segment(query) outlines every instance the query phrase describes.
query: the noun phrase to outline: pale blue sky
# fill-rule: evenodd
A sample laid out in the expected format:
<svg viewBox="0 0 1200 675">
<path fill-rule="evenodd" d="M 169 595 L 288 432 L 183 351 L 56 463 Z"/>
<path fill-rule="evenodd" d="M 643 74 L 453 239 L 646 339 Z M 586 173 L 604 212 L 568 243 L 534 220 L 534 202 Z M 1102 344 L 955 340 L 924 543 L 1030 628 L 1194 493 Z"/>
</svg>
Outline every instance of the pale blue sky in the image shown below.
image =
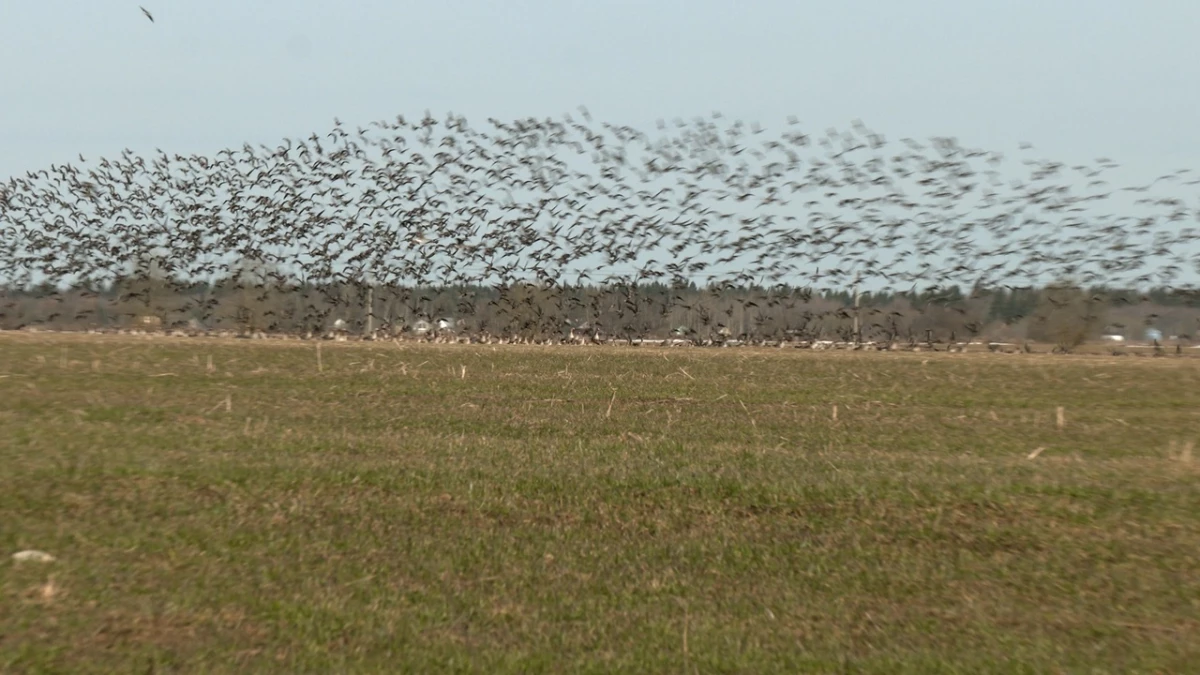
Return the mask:
<svg viewBox="0 0 1200 675">
<path fill-rule="evenodd" d="M 268 143 L 327 129 L 336 115 L 349 125 L 432 111 L 461 113 L 483 125 L 485 117 L 557 116 L 585 103 L 599 119 L 651 129 L 656 118 L 723 113 L 778 128 L 792 113 L 816 134 L 859 118 L 891 139 L 951 134 L 970 146 L 1014 152 L 1019 141 L 1032 141 L 1041 155 L 1073 162 L 1107 156 L 1150 172 L 1192 166 L 1200 155 L 1200 86 L 1200 2 L 1184 1 L 1049 0 L 988 2 L 952 0 L 785 2 L 558 0 L 483 1 L 141 0 L 157 21 L 147 22 L 134 0 L 31 0 L 0 3 L 0 86 L 0 177 L 84 156 L 161 148 L 170 152 L 211 151 L 248 141 Z"/>
<path fill-rule="evenodd" d="M 1035 156 L 1075 164 L 1109 156 L 1124 167 L 1105 175 L 1115 187 L 1137 184 L 1178 168 L 1200 167 L 1200 39 L 1200 1 L 1031 0 L 864 0 L 835 2 L 676 0 L 551 0 L 483 1 L 139 0 L 157 19 L 148 22 L 135 0 L 0 1 L 0 92 L 0 177 L 122 151 L 215 154 L 219 149 L 326 133 L 337 116 L 350 128 L 381 119 L 460 113 L 482 130 L 487 118 L 558 117 L 586 104 L 596 119 L 654 132 L 656 120 L 724 114 L 782 132 L 791 114 L 814 136 L 860 119 L 894 143 L 904 137 L 955 136 L 966 146 L 1002 151 L 1017 161 L 1019 141 L 1033 142 Z"/>
</svg>

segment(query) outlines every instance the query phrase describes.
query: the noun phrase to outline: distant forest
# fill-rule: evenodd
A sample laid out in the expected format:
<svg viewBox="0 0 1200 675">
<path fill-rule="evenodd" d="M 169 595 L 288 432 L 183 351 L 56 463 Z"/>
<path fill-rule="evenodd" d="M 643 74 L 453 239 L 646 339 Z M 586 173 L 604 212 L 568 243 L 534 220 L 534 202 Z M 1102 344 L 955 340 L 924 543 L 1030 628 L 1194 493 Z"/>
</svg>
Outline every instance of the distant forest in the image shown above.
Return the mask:
<svg viewBox="0 0 1200 675">
<path fill-rule="evenodd" d="M 800 288 L 670 286 L 657 283 L 605 287 L 523 283 L 496 286 L 470 285 L 406 288 L 347 283 L 315 285 L 277 279 L 184 284 L 152 278 L 133 278 L 63 290 L 51 284 L 21 289 L 0 287 L 0 329 L 107 330 L 147 327 L 192 331 L 225 331 L 324 335 L 336 327 L 352 334 L 398 335 L 412 332 L 420 322 L 451 327 L 455 333 L 546 340 L 585 335 L 624 339 L 680 337 L 696 340 L 860 339 L 864 341 L 1036 340 L 1073 346 L 1108 334 L 1142 341 L 1151 327 L 1168 339 L 1190 340 L 1200 322 L 1200 297 L 1167 289 L 1140 291 L 1055 285 L 1038 288 L 932 288 L 921 291 L 862 293 L 856 301 L 852 289 L 818 292 Z"/>
</svg>

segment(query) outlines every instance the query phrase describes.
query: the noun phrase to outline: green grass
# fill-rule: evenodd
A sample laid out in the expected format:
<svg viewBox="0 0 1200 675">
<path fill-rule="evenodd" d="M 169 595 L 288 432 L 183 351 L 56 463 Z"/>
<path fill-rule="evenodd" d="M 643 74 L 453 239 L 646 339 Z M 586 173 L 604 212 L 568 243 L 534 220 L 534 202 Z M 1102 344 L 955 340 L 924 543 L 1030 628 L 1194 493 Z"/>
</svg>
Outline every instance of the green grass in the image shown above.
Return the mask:
<svg viewBox="0 0 1200 675">
<path fill-rule="evenodd" d="M 1200 664 L 1200 462 L 1187 461 L 1186 444 L 1200 439 L 1200 360 L 1080 356 L 839 353 L 744 349 L 542 348 L 330 343 L 306 343 L 6 335 L 0 346 L 0 672 L 922 672 L 1185 672 Z M 28 547 L 51 552 L 54 563 L 13 563 L 8 554 Z"/>
</svg>

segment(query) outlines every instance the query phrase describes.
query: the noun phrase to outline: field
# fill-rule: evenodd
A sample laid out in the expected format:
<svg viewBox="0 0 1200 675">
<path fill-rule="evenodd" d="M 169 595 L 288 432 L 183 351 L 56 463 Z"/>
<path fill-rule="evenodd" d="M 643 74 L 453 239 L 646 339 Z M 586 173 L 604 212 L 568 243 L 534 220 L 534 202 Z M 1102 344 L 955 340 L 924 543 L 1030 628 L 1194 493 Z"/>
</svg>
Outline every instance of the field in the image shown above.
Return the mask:
<svg viewBox="0 0 1200 675">
<path fill-rule="evenodd" d="M 0 672 L 1086 672 L 1185 672 L 1200 662 L 1200 467 L 1191 445 L 1200 438 L 1200 359 L 1090 356 L 821 352 L 799 350 L 534 347 L 249 341 L 6 334 L 0 345 Z M 8 555 L 27 548 L 50 552 L 54 562 L 13 562 Z"/>
</svg>

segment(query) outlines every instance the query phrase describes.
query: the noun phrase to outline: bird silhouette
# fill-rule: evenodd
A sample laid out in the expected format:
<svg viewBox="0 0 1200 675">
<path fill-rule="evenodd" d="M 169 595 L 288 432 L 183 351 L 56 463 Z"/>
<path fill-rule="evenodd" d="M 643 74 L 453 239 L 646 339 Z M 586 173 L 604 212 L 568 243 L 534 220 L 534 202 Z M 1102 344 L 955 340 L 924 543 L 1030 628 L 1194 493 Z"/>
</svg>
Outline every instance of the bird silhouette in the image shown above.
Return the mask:
<svg viewBox="0 0 1200 675">
<path fill-rule="evenodd" d="M 777 136 L 766 126 L 713 116 L 655 124 L 656 134 L 594 120 L 582 107 L 577 118 L 490 120 L 480 129 L 458 115 L 389 118 L 358 126 L 335 119 L 331 129 L 269 145 L 233 144 L 211 155 L 133 152 L 29 170 L 0 185 L 0 268 L 9 271 L 6 289 L 35 288 L 56 307 L 1 288 L 0 325 L 141 329 L 158 324 L 170 330 L 323 335 L 340 318 L 339 330 L 517 342 L 683 339 L 696 344 L 819 342 L 834 338 L 861 342 L 927 344 L 972 335 L 1046 311 L 1073 312 L 1075 296 L 1045 296 L 1032 279 L 1069 278 L 1082 287 L 1159 284 L 1181 303 L 1199 298 L 1184 283 L 1191 222 L 1200 217 L 1187 206 L 1188 171 L 1175 171 L 1125 191 L 1105 179 L 1116 164 L 1106 158 L 1072 166 L 1023 154 L 1019 170 L 1005 174 L 1003 153 L 963 146 L 950 137 L 892 143 L 857 119 L 846 132 L 804 133 L 794 117 Z M 1120 313 L 1139 295 L 1087 292 Z M 1134 201 L 1104 212 L 1123 193 Z"/>
</svg>

